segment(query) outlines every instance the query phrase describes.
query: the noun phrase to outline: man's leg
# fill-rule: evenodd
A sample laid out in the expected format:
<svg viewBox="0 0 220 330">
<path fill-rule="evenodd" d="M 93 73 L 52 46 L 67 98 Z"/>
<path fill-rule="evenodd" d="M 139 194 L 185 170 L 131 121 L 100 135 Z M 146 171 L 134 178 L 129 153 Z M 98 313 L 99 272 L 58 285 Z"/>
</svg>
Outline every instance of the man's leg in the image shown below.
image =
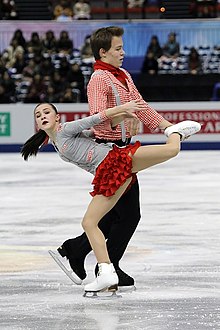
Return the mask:
<svg viewBox="0 0 220 330">
<path fill-rule="evenodd" d="M 110 231 L 108 235 L 107 245 L 108 251 L 111 261 L 115 264 L 119 262 L 123 255 L 131 238 L 135 231 L 139 222 L 140 218 L 139 188 L 137 180 L 128 191 L 123 195 L 115 206 L 115 210 L 118 216 L 116 220 L 112 224 Z M 100 227 L 101 231 L 102 229 L 101 225 Z"/>
</svg>

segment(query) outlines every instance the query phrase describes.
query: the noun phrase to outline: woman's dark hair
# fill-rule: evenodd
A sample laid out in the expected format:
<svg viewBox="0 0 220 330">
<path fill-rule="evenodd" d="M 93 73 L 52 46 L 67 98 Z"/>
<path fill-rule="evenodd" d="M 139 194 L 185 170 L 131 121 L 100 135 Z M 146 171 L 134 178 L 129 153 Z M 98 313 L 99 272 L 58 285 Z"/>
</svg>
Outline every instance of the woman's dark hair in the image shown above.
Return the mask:
<svg viewBox="0 0 220 330">
<path fill-rule="evenodd" d="M 21 154 L 25 161 L 28 160 L 29 157 L 33 155 L 36 156 L 40 148 L 48 143 L 49 138 L 45 131 L 44 131 L 40 129 L 40 130 L 28 139 L 24 144 L 21 149 Z M 57 108 L 51 103 L 46 103 L 48 104 L 52 107 L 55 112 L 58 113 Z M 44 103 L 40 103 L 39 105 L 38 103 L 34 109 L 34 111 L 35 111 L 37 107 Z"/>
<path fill-rule="evenodd" d="M 111 47 L 112 38 L 115 36 L 116 37 L 121 37 L 124 33 L 124 29 L 120 27 L 114 26 L 111 26 L 107 27 L 101 28 L 97 30 L 91 35 L 90 42 L 91 47 L 95 60 L 99 60 L 100 58 L 99 52 L 102 47 L 105 51 L 108 51 Z"/>
</svg>

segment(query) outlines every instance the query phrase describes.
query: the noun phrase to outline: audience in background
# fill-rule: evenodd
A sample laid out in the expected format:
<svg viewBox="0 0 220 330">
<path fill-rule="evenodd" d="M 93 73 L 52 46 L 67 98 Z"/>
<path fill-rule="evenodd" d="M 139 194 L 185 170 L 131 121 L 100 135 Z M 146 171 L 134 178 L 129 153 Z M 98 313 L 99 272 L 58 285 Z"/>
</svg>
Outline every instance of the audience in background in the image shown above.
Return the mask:
<svg viewBox="0 0 220 330">
<path fill-rule="evenodd" d="M 38 32 L 32 32 L 30 40 L 26 40 L 23 35 L 22 31 L 18 29 L 14 32 L 9 46 L 0 55 L 0 102 L 4 103 L 21 102 L 29 103 L 34 102 L 86 102 L 86 87 L 89 79 L 93 71 L 92 67 L 94 60 L 90 44 L 90 35 L 86 35 L 84 41 L 80 49 L 75 49 L 73 40 L 69 37 L 68 31 L 62 30 L 57 38 L 53 31 L 49 30 L 44 34 L 40 36 Z M 141 70 L 142 73 L 146 73 L 150 75 L 155 75 L 165 73 L 181 73 L 198 74 L 205 73 L 204 66 L 204 61 L 200 55 L 199 51 L 195 47 L 187 48 L 187 55 L 180 54 L 180 46 L 176 39 L 176 34 L 173 32 L 169 34 L 169 41 L 164 48 L 161 47 L 157 36 L 153 35 L 148 46 Z M 216 45 L 214 51 L 218 52 L 218 48 Z M 208 68 L 207 73 L 212 70 Z"/>
<path fill-rule="evenodd" d="M 6 67 L 9 68 L 13 67 L 14 63 L 15 63 L 17 54 L 20 53 L 24 54 L 24 48 L 20 45 L 18 44 L 18 40 L 16 39 L 12 39 L 9 46 L 3 51 L 3 55 L 2 55 L 6 62 Z"/>
<path fill-rule="evenodd" d="M 91 8 L 89 3 L 87 2 L 89 1 L 82 0 L 78 0 L 73 6 L 73 18 L 77 20 L 91 19 Z"/>
<path fill-rule="evenodd" d="M 22 30 L 18 29 L 14 32 L 12 39 L 13 40 L 17 40 L 17 44 L 20 46 L 26 51 L 26 39 L 24 38 Z"/>
<path fill-rule="evenodd" d="M 33 81 L 32 80 L 32 78 L 37 71 L 38 71 L 38 67 L 36 63 L 35 62 L 34 58 L 30 58 L 27 62 L 26 65 L 23 70 L 22 73 L 24 81 L 29 82 Z"/>
<path fill-rule="evenodd" d="M 7 20 L 12 20 L 19 19 L 15 2 L 12 0 L 1 0 L 0 3 L 0 19 Z"/>
<path fill-rule="evenodd" d="M 50 80 L 50 78 L 54 73 L 55 69 L 51 59 L 51 57 L 42 57 L 41 63 L 39 65 L 37 70 L 36 70 L 41 76 L 45 77 L 46 80 Z"/>
<path fill-rule="evenodd" d="M 42 98 L 42 102 L 49 103 L 58 103 L 59 101 L 59 94 L 56 93 L 54 87 L 50 84 L 48 84 L 46 88 L 46 90 L 44 96 Z"/>
<path fill-rule="evenodd" d="M 127 1 L 128 3 L 128 8 L 142 7 L 142 6 L 144 2 L 144 0 L 129 0 Z"/>
<path fill-rule="evenodd" d="M 57 53 L 64 55 L 69 55 L 73 52 L 73 48 L 74 48 L 73 42 L 69 37 L 69 35 L 67 31 L 64 30 L 60 32 L 60 35 L 57 41 Z"/>
<path fill-rule="evenodd" d="M 20 51 L 15 54 L 14 60 L 12 64 L 13 69 L 15 70 L 16 74 L 22 74 L 23 70 L 24 69 L 26 65 L 26 61 L 24 52 Z"/>
<path fill-rule="evenodd" d="M 176 34 L 175 32 L 171 32 L 168 36 L 168 40 L 167 41 L 163 47 L 163 57 L 175 59 L 179 56 L 180 52 L 180 46 L 179 42 L 177 42 L 176 38 Z"/>
<path fill-rule="evenodd" d="M 59 0 L 59 1 L 55 6 L 53 10 L 53 16 L 54 20 L 59 21 L 71 21 L 73 17 L 72 5 L 72 1 L 70 0 Z"/>
<path fill-rule="evenodd" d="M 213 18 L 217 17 L 218 5 L 219 1 L 215 0 L 192 0 L 190 4 L 189 12 L 193 15 L 194 18 Z"/>
<path fill-rule="evenodd" d="M 0 55 L 0 79 L 4 73 L 5 72 L 9 70 L 6 68 L 6 59 L 2 56 L 4 55 Z"/>
<path fill-rule="evenodd" d="M 147 54 L 150 50 L 150 52 L 153 53 L 153 57 L 156 59 L 160 58 L 162 56 L 163 52 L 162 48 L 161 47 L 157 36 L 155 35 L 154 34 L 151 38 L 150 42 L 147 48 L 147 52 L 146 52 Z"/>
<path fill-rule="evenodd" d="M 192 74 L 197 74 L 202 72 L 202 62 L 199 54 L 195 47 L 192 47 L 188 56 L 188 65 L 189 73 Z"/>
<path fill-rule="evenodd" d="M 43 52 L 49 54 L 49 55 L 56 54 L 56 52 L 57 42 L 53 31 L 52 30 L 48 30 L 45 34 L 42 39 L 42 44 Z"/>
<path fill-rule="evenodd" d="M 79 64 L 77 63 L 73 63 L 71 66 L 69 71 L 67 75 L 67 80 L 71 87 L 80 91 L 81 100 L 82 102 L 86 100 L 85 89 L 85 81 L 84 76 L 81 69 Z"/>
<path fill-rule="evenodd" d="M 26 95 L 25 96 L 23 100 L 24 103 L 39 103 L 41 102 L 41 98 L 35 86 L 33 85 L 31 85 L 31 86 L 28 90 Z"/>
<path fill-rule="evenodd" d="M 58 21 L 65 22 L 71 21 L 74 19 L 91 19 L 92 17 L 93 3 L 88 0 L 48 0 L 48 8 L 51 15 L 51 19 Z M 189 4 L 189 8 L 188 12 L 195 18 L 214 18 L 218 16 L 219 8 L 219 0 L 192 0 Z M 151 14 L 153 19 L 155 18 L 155 12 L 159 12 L 161 5 L 161 0 L 128 0 L 123 3 L 124 12 L 121 13 L 121 17 L 117 17 L 122 19 L 126 16 L 125 13 L 127 10 L 135 8 L 142 8 L 145 12 L 149 7 L 148 13 L 149 19 Z M 0 0 L 0 19 L 7 20 L 19 19 L 19 13 L 14 0 Z M 108 0 L 107 4 L 109 8 L 114 10 L 114 6 L 109 5 L 112 0 Z M 99 6 L 98 2 L 94 2 L 94 6 L 97 7 Z M 113 18 L 108 13 L 105 18 Z M 132 18 L 139 18 L 139 16 L 135 17 Z M 154 8 L 154 11 L 151 9 Z"/>
<path fill-rule="evenodd" d="M 158 62 L 156 58 L 154 56 L 153 52 L 149 50 L 145 56 L 141 71 L 142 73 L 146 73 L 152 75 L 154 75 L 158 73 Z"/>
<path fill-rule="evenodd" d="M 87 35 L 84 40 L 84 43 L 81 48 L 81 57 L 84 63 L 92 63 L 94 62 L 94 58 L 90 43 L 90 35 Z"/>
<path fill-rule="evenodd" d="M 77 92 L 76 94 L 70 86 L 67 86 L 65 90 L 64 89 L 64 93 L 61 94 L 59 99 L 59 103 L 76 103 L 78 101 L 77 96 Z"/>
<path fill-rule="evenodd" d="M 0 84 L 0 102 L 1 104 L 6 103 L 11 103 L 12 101 L 8 95 L 6 95 L 4 86 Z"/>
<path fill-rule="evenodd" d="M 31 54 L 32 56 L 36 56 L 41 54 L 43 49 L 42 43 L 39 36 L 38 32 L 32 32 L 31 37 L 32 38 L 28 41 L 27 42 L 27 50 L 28 54 Z"/>
<path fill-rule="evenodd" d="M 0 78 L 0 85 L 3 87 L 6 98 L 8 98 L 11 102 L 14 101 L 15 89 L 15 83 L 13 79 L 10 76 L 8 72 L 9 71 L 5 71 L 1 77 Z"/>
</svg>

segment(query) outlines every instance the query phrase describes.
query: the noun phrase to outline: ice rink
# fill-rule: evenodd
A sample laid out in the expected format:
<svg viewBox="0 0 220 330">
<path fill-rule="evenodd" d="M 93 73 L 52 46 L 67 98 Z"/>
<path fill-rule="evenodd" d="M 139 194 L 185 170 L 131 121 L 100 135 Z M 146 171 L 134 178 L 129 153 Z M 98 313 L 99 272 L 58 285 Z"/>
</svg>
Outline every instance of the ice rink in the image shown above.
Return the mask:
<svg viewBox="0 0 220 330">
<path fill-rule="evenodd" d="M 121 293 L 122 297 L 117 299 L 91 299 L 83 297 L 83 286 L 73 285 L 69 278 L 62 272 L 48 254 L 48 249 L 55 249 L 65 240 L 81 233 L 80 222 L 90 198 L 91 182 L 92 176 L 74 166 L 61 161 L 56 153 L 40 153 L 36 159 L 24 162 L 18 153 L 9 154 L 5 153 L 0 154 L 1 251 L 0 256 L 0 330 L 64 330 L 68 329 L 109 330 L 220 330 L 220 151 L 182 151 L 178 157 L 139 174 L 141 198 L 142 219 L 121 263 L 122 269 L 135 278 L 137 291 L 130 293 Z M 85 284 L 94 278 L 95 257 L 91 252 L 85 261 L 88 274 Z"/>
</svg>

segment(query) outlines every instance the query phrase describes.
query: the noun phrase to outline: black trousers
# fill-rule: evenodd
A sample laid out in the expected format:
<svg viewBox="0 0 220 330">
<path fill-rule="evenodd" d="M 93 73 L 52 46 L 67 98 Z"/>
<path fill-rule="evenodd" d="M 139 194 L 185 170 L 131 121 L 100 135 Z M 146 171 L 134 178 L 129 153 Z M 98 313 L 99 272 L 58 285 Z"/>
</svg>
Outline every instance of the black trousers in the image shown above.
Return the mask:
<svg viewBox="0 0 220 330">
<path fill-rule="evenodd" d="M 103 233 L 106 239 L 108 252 L 110 259 L 113 264 L 118 264 L 123 255 L 132 236 L 133 235 L 140 220 L 139 184 L 137 180 L 128 191 L 122 196 L 113 209 L 102 218 L 99 223 L 99 227 Z M 89 242 L 87 237 L 85 233 L 75 238 L 69 239 L 62 244 L 65 248 L 69 259 L 74 258 L 84 259 L 88 253 L 92 250 Z M 123 145 L 122 141 L 117 141 L 119 145 Z M 101 140 L 100 142 L 106 142 Z"/>
</svg>

